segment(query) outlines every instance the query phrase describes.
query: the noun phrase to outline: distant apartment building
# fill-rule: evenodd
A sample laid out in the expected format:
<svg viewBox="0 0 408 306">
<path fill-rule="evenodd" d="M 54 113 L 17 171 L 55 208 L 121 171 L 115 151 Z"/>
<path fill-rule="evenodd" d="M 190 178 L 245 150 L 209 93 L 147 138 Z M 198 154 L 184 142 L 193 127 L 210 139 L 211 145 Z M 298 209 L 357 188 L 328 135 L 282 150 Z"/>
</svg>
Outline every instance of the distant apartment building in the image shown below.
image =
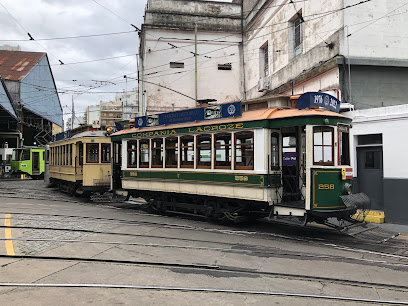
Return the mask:
<svg viewBox="0 0 408 306">
<path fill-rule="evenodd" d="M 137 88 L 133 88 L 133 90 L 116 94 L 115 98 L 115 102 L 123 104 L 122 105 L 122 119 L 124 120 L 128 120 L 133 119 L 138 116 L 137 93 L 138 95 Z"/>
<path fill-rule="evenodd" d="M 101 127 L 105 127 L 114 125 L 116 121 L 121 121 L 122 119 L 122 103 L 114 101 L 110 102 L 103 102 L 101 101 L 99 107 L 100 105 L 100 123 Z"/>
<path fill-rule="evenodd" d="M 85 113 L 86 123 L 87 125 L 100 126 L 100 105 L 91 105 L 87 107 Z"/>
<path fill-rule="evenodd" d="M 66 124 L 66 128 L 67 130 L 72 129 L 74 129 L 83 125 L 86 125 L 86 117 L 84 116 L 75 116 L 73 121 L 71 116 L 69 119 L 68 117 Z"/>
</svg>

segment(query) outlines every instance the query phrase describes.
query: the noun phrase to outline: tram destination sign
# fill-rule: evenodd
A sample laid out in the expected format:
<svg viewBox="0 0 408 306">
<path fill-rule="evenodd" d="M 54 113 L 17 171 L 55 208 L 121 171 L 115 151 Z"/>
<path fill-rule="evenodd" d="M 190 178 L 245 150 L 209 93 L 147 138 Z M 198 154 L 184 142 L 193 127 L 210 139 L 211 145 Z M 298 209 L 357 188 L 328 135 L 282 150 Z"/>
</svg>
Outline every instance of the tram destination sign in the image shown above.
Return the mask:
<svg viewBox="0 0 408 306">
<path fill-rule="evenodd" d="M 51 141 L 53 142 L 63 140 L 69 138 L 71 138 L 71 130 L 68 130 L 54 135 L 52 135 L 52 137 Z"/>
<path fill-rule="evenodd" d="M 339 113 L 340 105 L 341 102 L 333 96 L 325 93 L 319 92 L 308 92 L 301 95 L 296 102 L 295 108 L 300 109 L 306 109 L 314 107 L 322 107 L 326 109 L 334 112 Z"/>
<path fill-rule="evenodd" d="M 192 109 L 188 109 L 184 110 L 153 115 L 143 116 L 135 118 L 135 127 L 145 127 L 174 124 L 208 120 L 213 119 L 225 118 L 232 117 L 241 117 L 241 102 L 233 102 L 219 105 L 212 105 L 204 107 L 200 107 Z"/>
</svg>

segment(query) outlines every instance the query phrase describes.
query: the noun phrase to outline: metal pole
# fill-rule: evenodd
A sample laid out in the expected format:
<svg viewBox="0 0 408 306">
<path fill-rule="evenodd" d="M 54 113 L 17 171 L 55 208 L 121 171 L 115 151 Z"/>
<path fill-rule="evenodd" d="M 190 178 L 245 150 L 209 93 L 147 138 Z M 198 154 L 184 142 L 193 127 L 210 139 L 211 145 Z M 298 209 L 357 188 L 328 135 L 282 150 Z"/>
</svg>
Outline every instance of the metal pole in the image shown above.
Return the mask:
<svg viewBox="0 0 408 306">
<path fill-rule="evenodd" d="M 348 62 L 348 71 L 349 95 L 349 103 L 352 104 L 352 100 L 351 85 L 351 69 L 350 64 L 351 66 L 350 59 L 350 52 L 349 35 L 348 34 L 349 30 L 347 25 L 347 42 L 348 54 L 347 58 Z"/>
<path fill-rule="evenodd" d="M 194 24 L 195 40 L 195 96 L 196 106 L 198 102 L 197 103 L 198 98 L 197 87 L 198 84 L 197 79 L 198 72 L 197 74 L 197 24 Z"/>
</svg>

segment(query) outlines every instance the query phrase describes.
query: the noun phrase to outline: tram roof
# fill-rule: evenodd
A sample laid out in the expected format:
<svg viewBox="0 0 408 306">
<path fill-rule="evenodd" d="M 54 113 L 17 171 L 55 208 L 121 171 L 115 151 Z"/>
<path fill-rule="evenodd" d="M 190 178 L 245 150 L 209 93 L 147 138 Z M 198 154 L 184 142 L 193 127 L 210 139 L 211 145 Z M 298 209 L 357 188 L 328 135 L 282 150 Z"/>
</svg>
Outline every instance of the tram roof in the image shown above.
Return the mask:
<svg viewBox="0 0 408 306">
<path fill-rule="evenodd" d="M 55 143 L 60 142 L 67 141 L 71 139 L 73 139 L 85 137 L 107 137 L 106 135 L 106 131 L 102 131 L 98 130 L 94 131 L 93 130 L 91 131 L 86 131 L 76 134 L 71 137 L 51 142 L 51 143 Z"/>
<path fill-rule="evenodd" d="M 220 119 L 214 119 L 195 122 L 182 123 L 167 125 L 137 128 L 135 127 L 119 131 L 109 136 L 118 136 L 136 132 L 157 131 L 162 130 L 195 127 L 220 124 L 236 123 L 253 121 L 285 119 L 304 117 L 329 117 L 349 120 L 350 119 L 340 114 L 322 109 L 300 109 L 275 107 L 275 108 L 260 109 L 242 112 L 242 116 L 238 117 L 232 117 Z"/>
</svg>

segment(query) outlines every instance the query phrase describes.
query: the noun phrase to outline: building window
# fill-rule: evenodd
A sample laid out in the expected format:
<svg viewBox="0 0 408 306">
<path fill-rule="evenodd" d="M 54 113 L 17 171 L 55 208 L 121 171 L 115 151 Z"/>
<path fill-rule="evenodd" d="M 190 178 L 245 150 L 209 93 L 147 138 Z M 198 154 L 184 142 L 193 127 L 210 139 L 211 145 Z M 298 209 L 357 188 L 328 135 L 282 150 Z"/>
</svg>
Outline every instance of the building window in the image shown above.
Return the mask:
<svg viewBox="0 0 408 306">
<path fill-rule="evenodd" d="M 235 169 L 240 170 L 254 170 L 254 145 L 253 147 L 254 140 L 254 136 L 253 132 L 241 132 L 235 134 Z"/>
<path fill-rule="evenodd" d="M 211 167 L 211 134 L 205 134 L 203 135 L 198 135 L 197 138 L 197 146 L 196 144 L 197 150 L 198 161 L 197 166 L 199 168 L 206 168 L 210 169 Z"/>
<path fill-rule="evenodd" d="M 130 167 L 137 167 L 137 142 L 136 140 L 134 141 L 128 141 L 127 146 L 128 155 L 127 162 L 127 166 Z"/>
<path fill-rule="evenodd" d="M 98 163 L 99 161 L 99 144 L 95 144 L 90 143 L 86 144 L 86 162 L 89 163 Z"/>
<path fill-rule="evenodd" d="M 295 56 L 301 54 L 302 50 L 302 18 L 300 15 L 298 18 L 294 20 L 293 24 L 294 28 L 294 51 Z"/>
<path fill-rule="evenodd" d="M 104 143 L 102 144 L 101 145 L 101 162 L 104 163 L 110 163 L 110 159 L 111 155 L 110 150 L 111 152 L 111 145 L 108 143 Z"/>
<path fill-rule="evenodd" d="M 232 152 L 231 147 L 231 134 L 229 133 L 222 133 L 218 134 L 215 134 L 215 140 L 214 144 L 215 148 L 215 168 L 224 169 L 231 169 Z"/>
<path fill-rule="evenodd" d="M 274 132 L 274 133 L 271 134 L 271 162 L 270 160 L 271 166 L 271 170 L 279 170 L 280 166 L 279 161 L 279 134 Z"/>
<path fill-rule="evenodd" d="M 232 66 L 231 63 L 228 63 L 224 64 L 218 64 L 218 70 L 232 70 Z"/>
<path fill-rule="evenodd" d="M 181 167 L 184 168 L 193 168 L 194 166 L 194 137 L 192 136 L 183 136 L 179 139 L 181 139 Z"/>
<path fill-rule="evenodd" d="M 170 68 L 184 68 L 184 63 L 182 62 L 170 62 Z"/>
<path fill-rule="evenodd" d="M 142 168 L 148 168 L 149 166 L 149 150 L 150 148 L 148 139 L 144 139 L 139 141 L 139 147 L 140 145 L 139 152 L 139 167 Z"/>
<path fill-rule="evenodd" d="M 314 156 L 313 160 L 315 165 L 334 165 L 333 152 L 333 128 L 329 127 L 314 127 L 313 145 L 314 147 Z"/>
<path fill-rule="evenodd" d="M 260 49 L 260 74 L 261 78 L 266 77 L 269 75 L 269 58 L 268 47 L 268 43 L 267 43 L 262 47 Z"/>
<path fill-rule="evenodd" d="M 177 168 L 178 164 L 178 138 L 176 137 L 171 137 L 166 139 L 166 160 L 165 167 L 168 168 Z"/>
<path fill-rule="evenodd" d="M 152 139 L 152 167 L 157 168 L 162 168 L 163 166 L 163 140 L 162 138 L 158 138 L 156 139 Z"/>
<path fill-rule="evenodd" d="M 338 128 L 338 139 L 339 143 L 338 150 L 339 148 L 338 160 L 338 164 L 341 165 L 350 165 L 350 157 L 349 136 L 349 127 L 347 126 L 339 125 Z"/>
<path fill-rule="evenodd" d="M 358 145 L 373 145 L 382 144 L 382 134 L 369 134 L 367 135 L 359 135 L 358 138 Z"/>
</svg>

